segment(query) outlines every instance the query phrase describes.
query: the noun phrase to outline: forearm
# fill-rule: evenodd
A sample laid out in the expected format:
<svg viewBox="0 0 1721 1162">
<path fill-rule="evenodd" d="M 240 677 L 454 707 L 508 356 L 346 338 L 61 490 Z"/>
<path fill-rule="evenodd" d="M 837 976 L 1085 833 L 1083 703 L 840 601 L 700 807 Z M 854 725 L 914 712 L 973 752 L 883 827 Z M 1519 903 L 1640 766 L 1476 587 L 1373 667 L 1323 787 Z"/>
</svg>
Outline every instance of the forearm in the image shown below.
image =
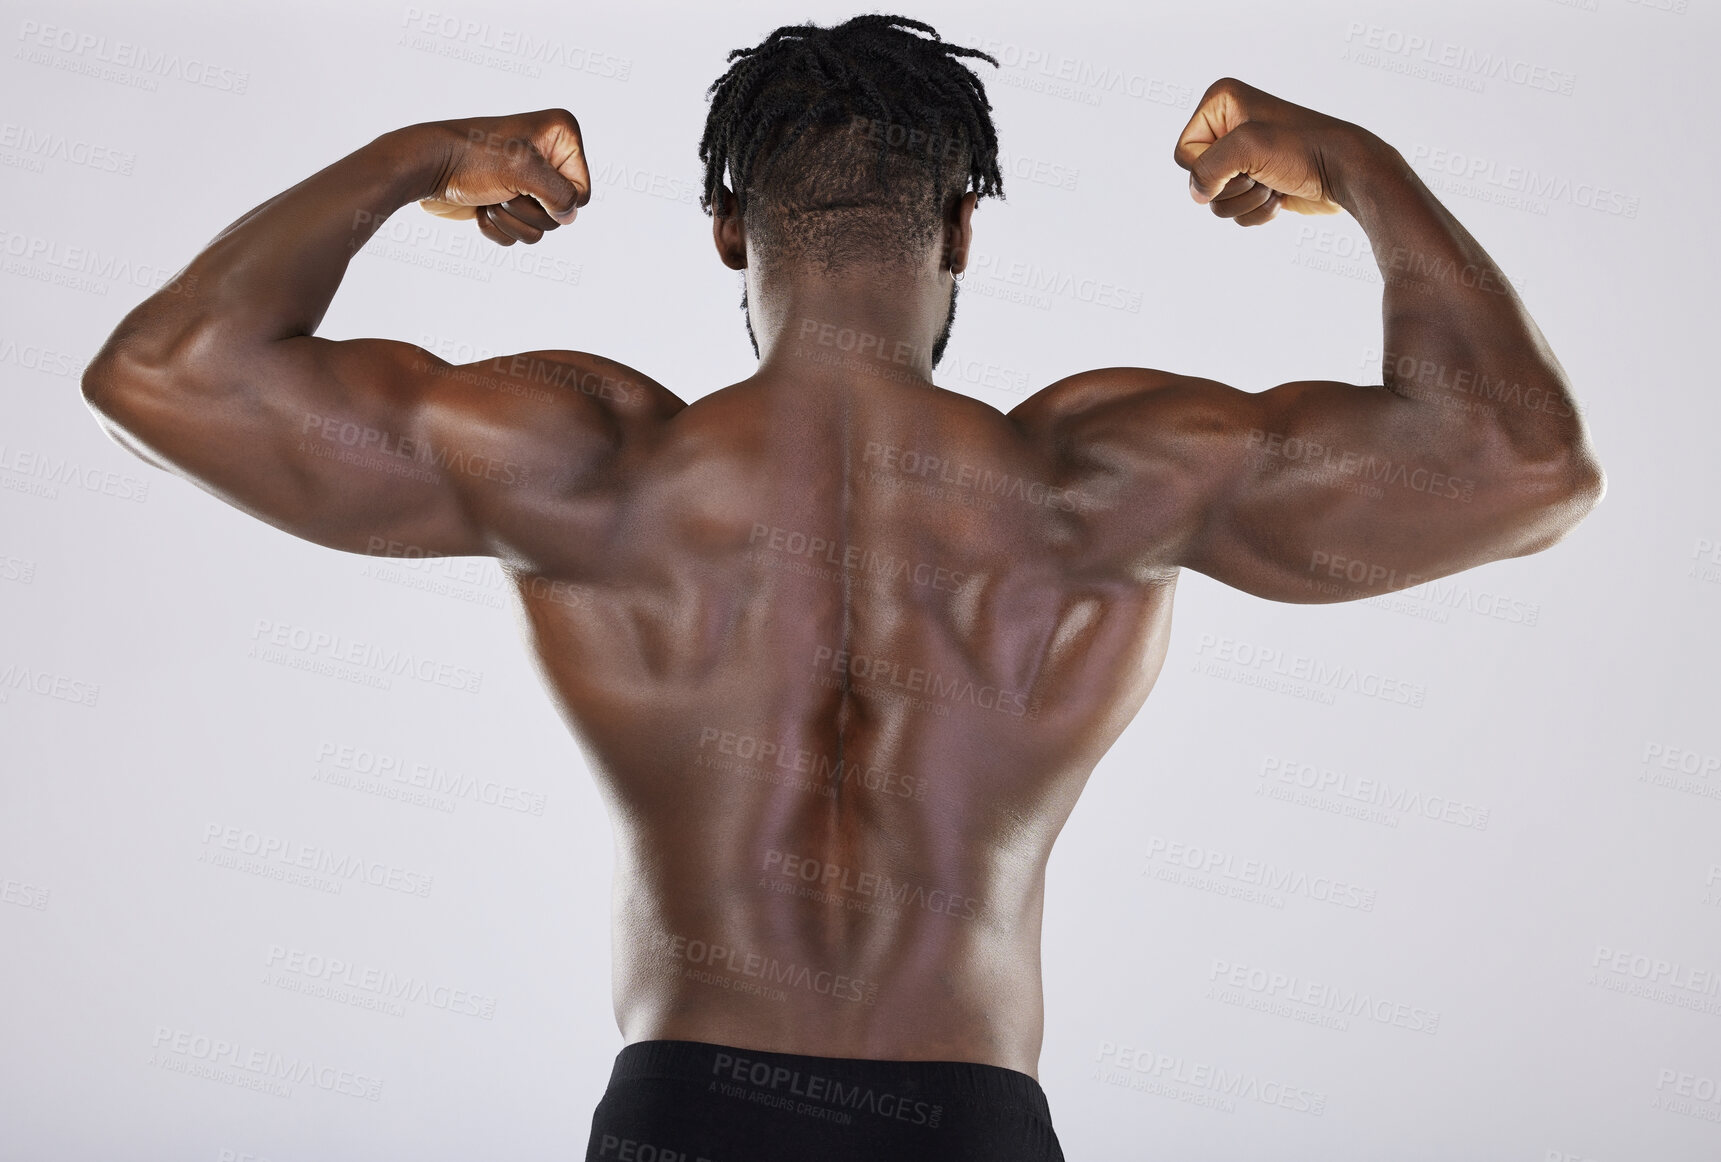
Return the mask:
<svg viewBox="0 0 1721 1162">
<path fill-rule="evenodd" d="M 1430 191 L 1395 149 L 1365 131 L 1333 161 L 1334 199 L 1355 217 L 1367 235 L 1384 283 L 1382 383 L 1401 397 L 1432 403 L 1453 433 L 1504 444 L 1527 459 L 1552 461 L 1588 455 L 1583 424 L 1562 368 L 1510 282 L 1483 248 Z"/>
<path fill-rule="evenodd" d="M 179 276 L 128 314 L 92 362 L 92 370 L 119 358 L 157 369 L 190 358 L 215 371 L 250 347 L 273 340 L 314 333 L 345 274 L 349 260 L 395 210 L 430 193 L 447 159 L 443 136 L 431 126 L 414 126 L 383 135 L 256 207 L 217 235 Z"/>
</svg>

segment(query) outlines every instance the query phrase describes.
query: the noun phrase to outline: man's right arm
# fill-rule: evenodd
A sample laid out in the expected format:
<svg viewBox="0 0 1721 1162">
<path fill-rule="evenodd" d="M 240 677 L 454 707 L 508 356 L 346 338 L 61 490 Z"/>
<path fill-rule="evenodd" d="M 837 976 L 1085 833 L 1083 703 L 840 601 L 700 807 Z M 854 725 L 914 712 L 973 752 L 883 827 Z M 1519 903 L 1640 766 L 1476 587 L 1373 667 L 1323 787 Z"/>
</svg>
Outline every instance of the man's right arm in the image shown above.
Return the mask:
<svg viewBox="0 0 1721 1162">
<path fill-rule="evenodd" d="M 1025 427 L 1037 428 L 1087 490 L 1110 494 L 1111 502 L 1089 525 L 1096 555 L 1137 571 L 1153 566 L 1184 565 L 1253 594 L 1292 603 L 1348 600 L 1401 589 L 1490 561 L 1540 551 L 1562 538 L 1601 497 L 1605 483 L 1564 373 L 1508 281 L 1480 246 L 1432 195 L 1395 150 L 1365 131 L 1226 79 L 1211 88 L 1177 146 L 1195 198 L 1243 225 L 1261 225 L 1285 204 L 1306 213 L 1348 209 L 1367 233 L 1384 281 L 1383 382 L 1374 386 L 1302 380 L 1250 393 L 1210 381 L 1126 367 L 1087 372 L 1053 385 L 1013 413 Z M 1231 328 L 1246 342 L 1251 316 L 1275 306 L 1242 294 L 1215 309 L 1234 312 Z"/>
<path fill-rule="evenodd" d="M 575 120 L 563 109 L 423 124 L 385 134 L 261 204 L 217 235 L 178 277 L 126 316 L 83 376 L 84 397 L 116 440 L 152 463 L 170 469 L 229 504 L 303 539 L 345 551 L 387 554 L 392 544 L 434 555 L 511 555 L 506 520 L 591 484 L 615 454 L 628 418 L 668 404 L 663 388 L 609 360 L 577 352 L 548 352 L 456 367 L 412 344 L 382 339 L 329 340 L 314 334 L 354 255 L 392 213 L 416 200 L 435 199 L 443 214 L 465 212 L 485 236 L 502 245 L 536 242 L 585 199 L 590 187 Z"/>
</svg>

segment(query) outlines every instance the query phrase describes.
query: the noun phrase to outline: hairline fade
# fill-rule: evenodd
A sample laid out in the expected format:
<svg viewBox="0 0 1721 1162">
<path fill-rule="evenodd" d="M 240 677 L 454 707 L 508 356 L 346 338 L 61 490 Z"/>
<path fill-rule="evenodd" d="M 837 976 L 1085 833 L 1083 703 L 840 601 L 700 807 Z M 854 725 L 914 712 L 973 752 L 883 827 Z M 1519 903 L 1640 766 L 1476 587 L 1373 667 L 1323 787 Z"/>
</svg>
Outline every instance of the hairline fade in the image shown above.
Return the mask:
<svg viewBox="0 0 1721 1162">
<path fill-rule="evenodd" d="M 811 23 L 781 26 L 755 47 L 732 50 L 729 69 L 706 90 L 712 105 L 698 152 L 705 169 L 701 208 L 712 214 L 727 173 L 736 203 L 722 211 L 743 213 L 749 234 L 767 254 L 819 258 L 828 265 L 856 260 L 907 261 L 933 241 L 950 198 L 972 189 L 978 197 L 1003 197 L 996 133 L 983 84 L 962 58 L 998 62 L 980 50 L 945 43 L 929 24 L 899 16 L 868 14 L 825 29 Z"/>
</svg>

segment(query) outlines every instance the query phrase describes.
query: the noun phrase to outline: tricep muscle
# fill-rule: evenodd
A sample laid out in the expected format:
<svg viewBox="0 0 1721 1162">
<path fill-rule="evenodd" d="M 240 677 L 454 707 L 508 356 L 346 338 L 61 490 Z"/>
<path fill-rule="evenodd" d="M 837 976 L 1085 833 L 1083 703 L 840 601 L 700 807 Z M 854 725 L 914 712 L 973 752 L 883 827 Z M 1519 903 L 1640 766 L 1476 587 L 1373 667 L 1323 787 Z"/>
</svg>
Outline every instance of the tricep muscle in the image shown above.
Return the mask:
<svg viewBox="0 0 1721 1162">
<path fill-rule="evenodd" d="M 1527 462 L 1488 424 L 1453 420 L 1437 403 L 1412 400 L 1385 388 L 1326 381 L 1296 381 L 1251 394 L 1214 382 L 1139 369 L 1115 368 L 1083 374 L 1053 386 L 1068 403 L 1055 423 L 1063 457 L 1086 468 L 1114 501 L 1095 517 L 1094 539 L 1110 556 L 1132 562 L 1185 566 L 1255 595 L 1288 602 L 1330 602 L 1387 593 L 1490 561 L 1539 550 L 1559 539 L 1586 507 L 1575 501 L 1569 464 Z"/>
<path fill-rule="evenodd" d="M 338 550 L 375 554 L 498 555 L 491 518 L 531 490 L 555 486 L 601 458 L 614 433 L 598 397 L 579 390 L 580 368 L 532 377 L 547 361 L 540 355 L 454 366 L 411 344 L 381 339 L 334 341 L 304 335 L 226 349 L 212 336 L 182 345 L 183 355 L 150 367 L 126 360 L 123 346 L 85 375 L 85 396 L 123 443 L 187 478 L 226 502 L 296 536 Z"/>
</svg>

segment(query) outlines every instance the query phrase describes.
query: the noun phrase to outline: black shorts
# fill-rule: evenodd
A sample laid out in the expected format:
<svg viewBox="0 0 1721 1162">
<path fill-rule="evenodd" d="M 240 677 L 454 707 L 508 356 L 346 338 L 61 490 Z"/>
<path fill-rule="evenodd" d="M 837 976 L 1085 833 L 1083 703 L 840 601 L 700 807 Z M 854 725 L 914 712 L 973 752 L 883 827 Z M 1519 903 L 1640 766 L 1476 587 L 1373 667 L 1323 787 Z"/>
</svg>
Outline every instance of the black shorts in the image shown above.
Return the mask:
<svg viewBox="0 0 1721 1162">
<path fill-rule="evenodd" d="M 1047 1097 L 1034 1077 L 1008 1068 L 967 1062 L 870 1060 L 766 1052 L 693 1041 L 658 1040 L 628 1044 L 618 1053 L 608 1087 L 595 1112 L 586 1157 L 589 1162 L 909 1162 L 920 1159 L 960 1162 L 1061 1162 L 1063 1154 L 1051 1124 Z"/>
</svg>

